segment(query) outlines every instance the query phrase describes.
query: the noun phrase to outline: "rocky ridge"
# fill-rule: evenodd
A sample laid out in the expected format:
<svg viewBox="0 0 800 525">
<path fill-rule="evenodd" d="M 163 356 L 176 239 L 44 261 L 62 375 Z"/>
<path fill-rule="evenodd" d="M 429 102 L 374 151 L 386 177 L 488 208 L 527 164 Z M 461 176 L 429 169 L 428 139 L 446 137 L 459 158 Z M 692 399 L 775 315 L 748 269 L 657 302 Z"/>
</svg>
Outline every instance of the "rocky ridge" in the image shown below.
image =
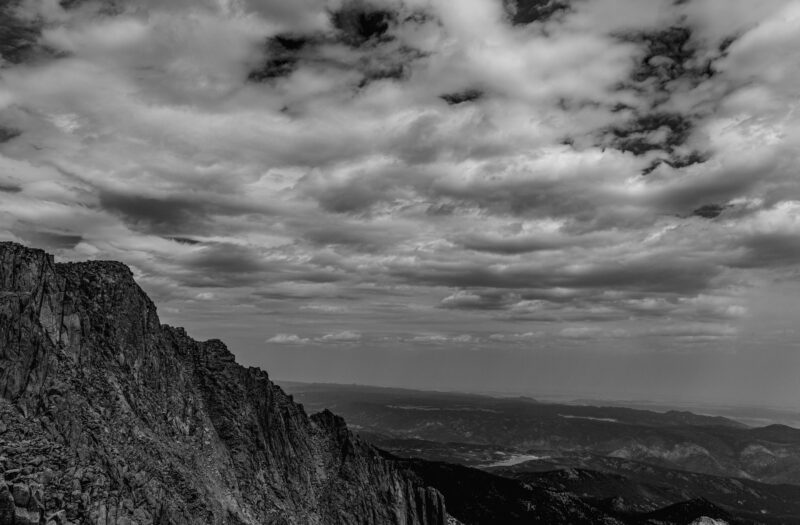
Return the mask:
<svg viewBox="0 0 800 525">
<path fill-rule="evenodd" d="M 259 369 L 241 367 L 220 340 L 194 341 L 184 330 L 160 324 L 155 308 L 125 265 L 114 262 L 54 263 L 52 255 L 12 243 L 0 244 L 0 525 L 85 523 L 110 525 L 181 524 L 354 524 L 437 525 L 447 522 L 443 497 L 413 474 L 349 432 L 343 419 L 327 411 L 310 416 Z"/>
</svg>

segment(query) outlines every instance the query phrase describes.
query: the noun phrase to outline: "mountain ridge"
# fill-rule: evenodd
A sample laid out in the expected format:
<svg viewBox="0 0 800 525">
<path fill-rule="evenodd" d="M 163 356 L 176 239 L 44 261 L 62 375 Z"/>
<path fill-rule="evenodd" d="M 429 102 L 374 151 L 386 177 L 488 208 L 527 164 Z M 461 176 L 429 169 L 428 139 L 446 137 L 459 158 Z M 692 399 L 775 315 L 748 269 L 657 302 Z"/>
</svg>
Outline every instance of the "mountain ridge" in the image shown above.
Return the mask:
<svg viewBox="0 0 800 525">
<path fill-rule="evenodd" d="M 260 369 L 240 366 L 221 340 L 195 341 L 182 329 L 160 324 L 155 305 L 137 285 L 128 266 L 112 261 L 57 263 L 46 252 L 7 242 L 0 244 L 0 466 L 0 524 L 52 523 L 155 524 L 346 523 L 414 525 L 440 525 L 446 520 L 443 496 L 348 431 L 343 419 L 327 411 L 310 416 Z"/>
</svg>

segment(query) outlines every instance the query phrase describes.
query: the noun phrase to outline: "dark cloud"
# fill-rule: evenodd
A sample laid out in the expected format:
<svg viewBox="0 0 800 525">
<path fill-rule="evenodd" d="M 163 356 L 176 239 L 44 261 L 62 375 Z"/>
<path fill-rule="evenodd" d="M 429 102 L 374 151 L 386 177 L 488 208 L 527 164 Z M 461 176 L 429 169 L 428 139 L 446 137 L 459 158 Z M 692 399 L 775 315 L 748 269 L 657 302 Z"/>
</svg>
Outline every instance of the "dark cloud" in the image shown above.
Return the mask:
<svg viewBox="0 0 800 525">
<path fill-rule="evenodd" d="M 675 169 L 681 169 L 693 165 L 703 163 L 710 159 L 710 154 L 697 151 L 693 151 L 688 154 L 682 155 L 673 153 L 668 159 L 655 159 L 649 166 L 642 170 L 641 174 L 646 175 L 657 169 L 660 165 L 665 164 Z"/>
<path fill-rule="evenodd" d="M 16 231 L 20 237 L 34 246 L 40 247 L 44 249 L 68 250 L 73 248 L 84 239 L 81 235 L 76 235 L 34 230 L 33 228 L 28 230 Z"/>
<path fill-rule="evenodd" d="M 659 89 L 665 89 L 665 84 L 669 81 L 684 77 L 690 68 L 690 64 L 697 52 L 691 42 L 692 32 L 688 27 L 674 26 L 669 28 L 655 31 L 633 32 L 621 35 L 622 39 L 642 45 L 645 50 L 643 56 L 631 75 L 633 81 L 640 82 L 655 80 Z"/>
<path fill-rule="evenodd" d="M 166 235 L 183 233 L 192 234 L 205 233 L 204 229 L 213 216 L 245 216 L 251 214 L 270 215 L 265 209 L 256 207 L 238 200 L 227 202 L 215 196 L 203 196 L 197 195 L 185 196 L 167 195 L 156 197 L 101 190 L 99 196 L 100 207 L 120 217 L 133 228 L 146 232 Z"/>
<path fill-rule="evenodd" d="M 0 192 L 7 193 L 18 193 L 22 191 L 22 189 L 20 186 L 8 183 L 0 183 Z"/>
<path fill-rule="evenodd" d="M 0 7 L 0 56 L 3 60 L 12 64 L 18 64 L 28 59 L 37 51 L 39 38 L 41 30 L 41 22 L 34 20 L 26 20 L 18 16 L 17 12 L 21 4 L 21 0 L 10 0 Z"/>
<path fill-rule="evenodd" d="M 227 244 L 214 244 L 204 247 L 188 258 L 186 266 L 212 275 L 225 274 L 248 274 L 264 270 L 266 266 L 258 252 L 250 248 L 225 243 Z"/>
<path fill-rule="evenodd" d="M 441 95 L 440 98 L 441 98 L 450 105 L 456 105 L 468 102 L 472 102 L 480 99 L 484 96 L 484 92 L 480 90 L 472 88 L 461 91 Z"/>
<path fill-rule="evenodd" d="M 0 126 L 0 144 L 7 142 L 21 135 L 21 131 L 16 129 Z"/>
<path fill-rule="evenodd" d="M 619 83 L 617 89 L 633 94 L 635 102 L 619 103 L 613 110 L 628 117 L 622 122 L 613 125 L 602 131 L 601 144 L 632 153 L 637 156 L 660 153 L 641 173 L 647 175 L 663 163 L 678 169 L 707 161 L 711 154 L 694 149 L 688 152 L 684 151 L 692 134 L 708 115 L 708 109 L 682 108 L 678 111 L 672 109 L 676 97 L 685 96 L 701 84 L 713 78 L 716 73 L 716 63 L 726 56 L 726 51 L 732 40 L 726 39 L 714 47 L 714 43 L 702 42 L 694 35 L 692 28 L 679 24 L 664 29 L 624 32 L 616 36 L 621 40 L 638 46 L 641 50 L 641 55 L 627 80 Z"/>
<path fill-rule="evenodd" d="M 342 41 L 354 47 L 362 46 L 368 43 L 375 43 L 389 38 L 389 29 L 397 22 L 397 13 L 384 9 L 379 8 L 366 1 L 356 0 L 347 0 L 340 9 L 332 12 L 331 19 L 333 26 L 340 32 Z"/>
<path fill-rule="evenodd" d="M 265 57 L 263 65 L 249 73 L 248 79 L 257 82 L 267 81 L 288 76 L 296 70 L 298 63 L 304 56 L 304 50 L 315 44 L 314 40 L 308 36 L 288 34 L 281 34 L 267 39 L 265 47 Z"/>
<path fill-rule="evenodd" d="M 651 31 L 634 31 L 624 33 L 618 36 L 624 41 L 641 46 L 642 56 L 631 73 L 630 82 L 622 85 L 646 93 L 652 97 L 652 102 L 657 105 L 665 102 L 674 91 L 690 89 L 716 75 L 715 63 L 725 56 L 726 51 L 734 39 L 726 38 L 714 48 L 712 43 L 709 49 L 703 50 L 699 41 L 694 36 L 692 28 L 680 25 L 676 25 L 668 28 Z"/>
<path fill-rule="evenodd" d="M 100 14 L 111 15 L 119 14 L 123 9 L 122 0 L 107 0 L 100 2 L 93 0 L 60 0 L 58 5 L 67 10 L 74 9 L 88 5 L 96 9 Z"/>
<path fill-rule="evenodd" d="M 188 245 L 194 248 L 179 256 L 172 257 L 170 262 L 179 265 L 172 276 L 184 285 L 200 287 L 265 286 L 277 283 L 306 283 L 310 285 L 324 285 L 343 281 L 348 277 L 345 272 L 331 261 L 318 257 L 308 261 L 293 261 L 291 248 L 286 249 L 278 248 L 267 250 L 253 246 L 221 242 L 205 242 L 200 245 Z M 291 293 L 281 290 L 272 298 L 293 297 Z"/>
<path fill-rule="evenodd" d="M 712 219 L 717 217 L 725 210 L 726 206 L 718 204 L 707 204 L 695 209 L 692 213 L 692 215 L 708 219 Z"/>
<path fill-rule="evenodd" d="M 635 116 L 624 124 L 612 126 L 609 131 L 610 135 L 610 145 L 622 151 L 630 152 L 636 155 L 642 155 L 654 151 L 661 151 L 672 154 L 676 147 L 683 145 L 687 140 L 694 126 L 692 119 L 682 114 L 673 112 L 655 112 Z"/>
<path fill-rule="evenodd" d="M 168 239 L 176 242 L 181 244 L 192 245 L 197 245 L 202 244 L 202 241 L 200 241 L 186 237 L 167 237 Z"/>
<path fill-rule="evenodd" d="M 505 8 L 510 17 L 512 24 L 517 25 L 526 25 L 535 22 L 543 22 L 561 12 L 568 10 L 570 6 L 570 2 L 566 0 L 503 0 Z"/>
<path fill-rule="evenodd" d="M 399 80 L 407 78 L 412 64 L 426 55 L 405 43 L 399 43 L 389 30 L 401 24 L 422 24 L 426 20 L 410 16 L 400 21 L 398 13 L 379 8 L 367 2 L 351 1 L 345 3 L 340 9 L 329 13 L 334 32 L 315 31 L 303 34 L 297 33 L 281 34 L 267 38 L 265 45 L 263 63 L 248 74 L 249 81 L 268 82 L 286 78 L 302 67 L 315 71 L 331 71 L 337 73 L 360 72 L 361 78 L 353 87 L 361 89 L 379 80 Z M 330 53 L 330 49 L 343 45 L 349 48 L 346 52 Z"/>
<path fill-rule="evenodd" d="M 225 288 L 251 285 L 266 279 L 266 272 L 281 272 L 281 265 L 271 263 L 257 250 L 252 247 L 228 243 L 208 243 L 178 257 L 174 257 L 170 262 L 179 264 L 177 271 L 173 270 L 173 278 L 183 285 L 200 288 L 215 287 Z"/>
<path fill-rule="evenodd" d="M 199 226 L 208 218 L 209 210 L 207 204 L 188 198 L 168 196 L 157 198 L 147 196 L 117 193 L 105 191 L 100 193 L 100 206 L 105 209 L 122 217 L 134 227 L 141 227 L 148 231 L 167 233 L 186 231 Z"/>
<path fill-rule="evenodd" d="M 478 234 L 472 234 L 457 238 L 456 241 L 466 249 L 478 251 L 509 255 L 519 254 L 558 249 L 563 248 L 574 242 L 575 240 L 546 238 L 542 236 L 519 236 L 502 238 Z"/>
</svg>

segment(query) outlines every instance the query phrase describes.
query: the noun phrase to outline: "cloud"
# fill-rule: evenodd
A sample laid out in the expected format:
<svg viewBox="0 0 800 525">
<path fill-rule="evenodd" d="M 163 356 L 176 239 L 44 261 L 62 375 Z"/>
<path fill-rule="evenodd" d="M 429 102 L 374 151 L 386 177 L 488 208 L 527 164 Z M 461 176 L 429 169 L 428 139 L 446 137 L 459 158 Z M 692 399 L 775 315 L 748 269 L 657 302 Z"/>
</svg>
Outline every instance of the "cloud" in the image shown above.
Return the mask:
<svg viewBox="0 0 800 525">
<path fill-rule="evenodd" d="M 277 334 L 270 338 L 266 340 L 267 343 L 275 344 L 288 345 L 296 345 L 307 344 L 311 342 L 311 340 L 307 338 L 302 338 L 295 334 Z"/>
<path fill-rule="evenodd" d="M 426 334 L 414 336 L 406 340 L 408 342 L 420 344 L 465 344 L 478 342 L 478 339 L 471 335 L 467 334 L 452 335 L 440 334 Z"/>
<path fill-rule="evenodd" d="M 407 344 L 523 343 L 539 332 L 561 339 L 649 337 L 680 343 L 720 334 L 659 331 L 663 324 L 735 327 L 749 318 L 752 290 L 790 277 L 800 259 L 797 240 L 800 190 L 796 175 L 800 129 L 796 112 L 798 9 L 794 2 L 771 0 L 755 9 L 743 0 L 543 2 L 536 0 L 423 0 L 348 2 L 158 2 L 148 1 L 109 10 L 94 2 L 24 2 L 22 11 L 1 11 L 22 44 L 13 50 L 0 40 L 0 226 L 3 236 L 49 248 L 65 259 L 115 258 L 132 264 L 145 284 L 180 310 L 221 326 L 229 308 L 251 308 L 275 317 L 278 344 L 352 343 L 379 332 Z M 350 323 L 344 332 L 327 324 L 313 332 L 288 323 L 300 315 Z"/>
<path fill-rule="evenodd" d="M 14 231 L 18 237 L 26 242 L 38 247 L 57 251 L 75 248 L 83 239 L 80 235 L 63 234 L 54 232 L 18 229 Z"/>
<path fill-rule="evenodd" d="M 360 341 L 362 337 L 361 333 L 355 331 L 347 330 L 326 334 L 316 339 L 320 342 L 325 343 L 333 342 L 331 343 L 354 342 Z"/>
<path fill-rule="evenodd" d="M 562 329 L 557 335 L 569 339 L 588 340 L 606 338 L 620 338 L 630 336 L 629 332 L 620 328 L 613 328 L 590 326 L 573 326 Z"/>
<path fill-rule="evenodd" d="M 252 249 L 242 246 L 221 243 L 201 247 L 188 258 L 187 266 L 199 272 L 208 272 L 214 275 L 244 275 L 264 270 L 263 259 Z"/>
<path fill-rule="evenodd" d="M 157 231 L 162 230 L 169 233 L 181 232 L 189 224 L 196 224 L 204 219 L 203 204 L 194 201 L 171 198 L 163 198 L 163 199 L 129 195 L 113 194 L 105 192 L 100 194 L 100 206 L 112 212 L 120 215 L 127 220 L 134 226 L 141 225 L 148 226 L 150 231 Z"/>
<path fill-rule="evenodd" d="M 529 343 L 543 336 L 543 332 L 524 332 L 522 333 L 500 333 L 490 334 L 488 338 L 494 342 L 521 343 Z"/>
<path fill-rule="evenodd" d="M 296 334 L 278 333 L 265 341 L 272 344 L 291 345 L 328 344 L 348 344 L 360 342 L 362 338 L 362 333 L 352 330 L 342 330 L 344 331 L 333 332 L 315 337 L 302 337 Z"/>
<path fill-rule="evenodd" d="M 443 299 L 440 304 L 444 308 L 462 309 L 489 310 L 501 309 L 506 307 L 515 301 L 515 295 L 511 294 L 493 291 L 479 293 L 475 292 L 469 292 L 464 290 L 460 290 L 455 293 Z"/>
<path fill-rule="evenodd" d="M 728 324 L 696 323 L 690 323 L 685 325 L 664 327 L 651 330 L 648 334 L 657 337 L 673 339 L 680 343 L 696 344 L 697 343 L 710 343 L 733 340 L 739 333 L 737 328 Z"/>
<path fill-rule="evenodd" d="M 315 303 L 301 306 L 300 309 L 303 310 L 326 313 L 331 314 L 343 313 L 347 312 L 347 308 L 341 305 L 325 304 L 319 304 Z"/>
</svg>

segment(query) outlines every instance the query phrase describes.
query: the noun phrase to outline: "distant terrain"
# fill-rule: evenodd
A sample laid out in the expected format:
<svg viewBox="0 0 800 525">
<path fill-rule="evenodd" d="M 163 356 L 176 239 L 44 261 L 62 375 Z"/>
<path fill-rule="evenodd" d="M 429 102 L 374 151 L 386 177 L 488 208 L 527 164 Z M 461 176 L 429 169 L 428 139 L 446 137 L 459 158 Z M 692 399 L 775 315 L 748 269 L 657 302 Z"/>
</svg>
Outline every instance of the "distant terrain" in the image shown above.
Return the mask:
<svg viewBox="0 0 800 525">
<path fill-rule="evenodd" d="M 441 473 L 463 465 L 506 480 L 498 484 L 517 488 L 504 490 L 503 501 L 509 492 L 541 490 L 570 494 L 625 523 L 645 523 L 646 515 L 679 504 L 683 510 L 708 507 L 703 515 L 715 514 L 730 523 L 800 523 L 800 430 L 780 424 L 752 427 L 726 417 L 697 415 L 686 411 L 659 412 L 615 406 L 592 406 L 541 402 L 529 397 L 505 398 L 468 394 L 419 391 L 351 385 L 306 384 L 286 382 L 283 387 L 311 412 L 328 408 L 345 416 L 352 430 L 389 453 L 408 458 L 423 478 L 446 495 L 449 511 L 458 518 L 452 493 L 463 494 L 466 486 L 448 487 L 444 481 L 454 476 Z M 488 497 L 478 489 L 491 477 L 478 482 L 470 504 Z M 520 485 L 503 485 L 512 480 Z M 500 506 L 509 509 L 508 500 Z"/>
</svg>

